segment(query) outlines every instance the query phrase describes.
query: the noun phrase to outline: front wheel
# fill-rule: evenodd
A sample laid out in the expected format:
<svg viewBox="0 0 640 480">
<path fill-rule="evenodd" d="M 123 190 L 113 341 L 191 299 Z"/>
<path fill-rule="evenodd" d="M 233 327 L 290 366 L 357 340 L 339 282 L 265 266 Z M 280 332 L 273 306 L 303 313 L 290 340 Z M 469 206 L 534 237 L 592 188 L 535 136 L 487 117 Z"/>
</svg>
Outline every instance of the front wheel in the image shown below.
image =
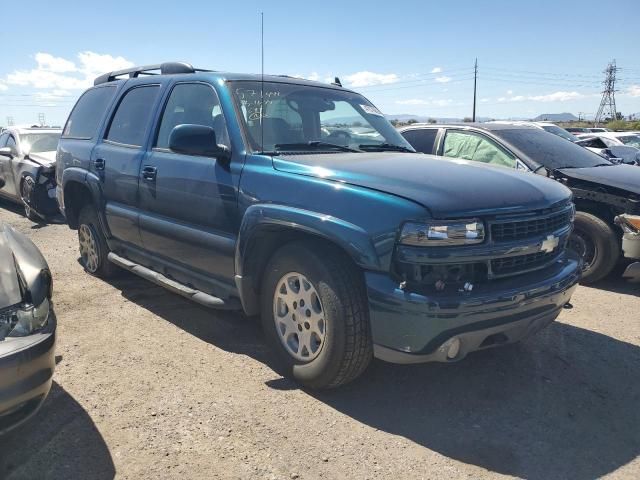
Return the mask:
<svg viewBox="0 0 640 480">
<path fill-rule="evenodd" d="M 28 201 L 35 186 L 35 182 L 32 177 L 26 176 L 22 181 L 20 189 L 21 197 L 24 208 L 25 213 L 25 217 L 34 222 L 38 223 L 42 221 L 42 219 L 31 207 L 28 202 Z"/>
<path fill-rule="evenodd" d="M 620 246 L 615 232 L 605 221 L 590 213 L 578 211 L 575 218 L 574 229 L 569 240 L 569 247 L 581 256 L 584 262 L 584 267 L 581 284 L 591 284 L 607 276 L 616 265 L 620 254 Z"/>
<path fill-rule="evenodd" d="M 263 328 L 268 341 L 277 354 L 287 374 L 305 386 L 317 389 L 337 387 L 354 379 L 366 369 L 372 357 L 372 344 L 369 324 L 367 299 L 362 274 L 342 252 L 326 246 L 319 242 L 295 242 L 286 245 L 276 252 L 267 266 L 263 279 L 261 302 L 261 316 Z"/>
</svg>

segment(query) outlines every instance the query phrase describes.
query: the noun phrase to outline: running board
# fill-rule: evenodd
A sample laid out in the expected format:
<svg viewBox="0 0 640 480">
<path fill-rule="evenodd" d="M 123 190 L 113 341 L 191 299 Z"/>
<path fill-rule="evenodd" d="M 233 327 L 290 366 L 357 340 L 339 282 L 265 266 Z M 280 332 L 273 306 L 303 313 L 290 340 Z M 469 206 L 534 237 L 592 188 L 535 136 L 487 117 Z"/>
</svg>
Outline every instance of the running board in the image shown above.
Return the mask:
<svg viewBox="0 0 640 480">
<path fill-rule="evenodd" d="M 192 288 L 182 284 L 148 268 L 133 262 L 110 251 L 108 255 L 108 260 L 120 267 L 125 269 L 143 278 L 206 307 L 218 309 L 237 310 L 241 309 L 240 302 L 233 299 L 227 301 Z"/>
</svg>

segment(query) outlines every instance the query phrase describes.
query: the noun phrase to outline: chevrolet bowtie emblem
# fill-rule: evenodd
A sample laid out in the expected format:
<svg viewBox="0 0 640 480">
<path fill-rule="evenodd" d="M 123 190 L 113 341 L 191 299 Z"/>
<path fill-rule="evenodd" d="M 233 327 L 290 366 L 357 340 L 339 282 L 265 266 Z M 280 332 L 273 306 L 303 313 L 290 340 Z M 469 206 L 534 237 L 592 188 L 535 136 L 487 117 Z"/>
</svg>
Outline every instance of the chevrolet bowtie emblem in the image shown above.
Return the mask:
<svg viewBox="0 0 640 480">
<path fill-rule="evenodd" d="M 549 235 L 541 244 L 540 249 L 541 252 L 550 253 L 554 251 L 555 249 L 559 244 L 559 238 L 553 235 Z"/>
</svg>

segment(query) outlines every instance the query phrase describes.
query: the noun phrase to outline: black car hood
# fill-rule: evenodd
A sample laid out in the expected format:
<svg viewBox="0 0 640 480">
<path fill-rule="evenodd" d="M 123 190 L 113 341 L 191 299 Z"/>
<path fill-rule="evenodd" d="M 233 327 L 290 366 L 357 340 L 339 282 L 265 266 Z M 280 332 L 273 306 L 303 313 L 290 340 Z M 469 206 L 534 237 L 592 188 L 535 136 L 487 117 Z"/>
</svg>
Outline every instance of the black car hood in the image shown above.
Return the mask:
<svg viewBox="0 0 640 480">
<path fill-rule="evenodd" d="M 49 293 L 51 279 L 47 263 L 35 245 L 27 238 L 6 224 L 0 223 L 0 309 L 15 305 L 27 300 L 35 304 L 41 303 Z M 26 299 L 23 297 L 20 285 L 18 268 L 24 282 Z"/>
<path fill-rule="evenodd" d="M 619 164 L 610 166 L 564 169 L 558 170 L 564 175 L 573 179 L 587 181 L 627 191 L 636 194 L 640 194 L 640 167 L 636 166 Z"/>
<path fill-rule="evenodd" d="M 323 178 L 369 188 L 407 198 L 429 209 L 434 218 L 456 218 L 488 214 L 514 213 L 547 208 L 570 197 L 570 191 L 559 183 L 537 175 L 502 167 L 496 167 L 464 160 L 446 159 L 430 155 L 387 152 L 370 153 L 284 155 L 274 158 L 274 166 L 277 170 Z"/>
</svg>

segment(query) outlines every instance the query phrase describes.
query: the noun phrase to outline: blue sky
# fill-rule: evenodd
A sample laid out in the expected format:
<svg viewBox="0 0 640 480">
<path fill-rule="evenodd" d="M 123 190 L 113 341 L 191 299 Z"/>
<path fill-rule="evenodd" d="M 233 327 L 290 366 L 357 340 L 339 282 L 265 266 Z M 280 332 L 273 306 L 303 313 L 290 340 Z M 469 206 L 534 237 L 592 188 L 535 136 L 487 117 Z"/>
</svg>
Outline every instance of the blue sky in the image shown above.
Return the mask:
<svg viewBox="0 0 640 480">
<path fill-rule="evenodd" d="M 26 12 L 17 14 L 0 29 L 0 43 L 4 46 L 0 63 L 0 125 L 6 125 L 8 115 L 16 124 L 36 122 L 41 111 L 49 124 L 62 124 L 77 97 L 97 74 L 126 65 L 183 60 L 205 68 L 243 72 L 259 72 L 260 10 L 265 14 L 265 72 L 296 75 L 323 81 L 338 75 L 345 84 L 364 94 L 387 114 L 406 113 L 439 117 L 463 117 L 471 114 L 473 60 L 478 57 L 479 73 L 477 115 L 499 118 L 530 117 L 543 113 L 574 112 L 593 116 L 599 105 L 603 69 L 614 57 L 620 70 L 617 99 L 618 110 L 625 114 L 640 113 L 640 59 L 637 40 L 640 15 L 637 0 L 603 2 L 599 1 L 449 1 L 357 2 L 327 0 L 323 2 L 283 1 L 201 2 L 125 1 L 113 0 L 100 6 L 84 1 L 35 1 L 11 7 Z M 603 19 L 606 12 L 615 26 L 613 35 Z"/>
</svg>

